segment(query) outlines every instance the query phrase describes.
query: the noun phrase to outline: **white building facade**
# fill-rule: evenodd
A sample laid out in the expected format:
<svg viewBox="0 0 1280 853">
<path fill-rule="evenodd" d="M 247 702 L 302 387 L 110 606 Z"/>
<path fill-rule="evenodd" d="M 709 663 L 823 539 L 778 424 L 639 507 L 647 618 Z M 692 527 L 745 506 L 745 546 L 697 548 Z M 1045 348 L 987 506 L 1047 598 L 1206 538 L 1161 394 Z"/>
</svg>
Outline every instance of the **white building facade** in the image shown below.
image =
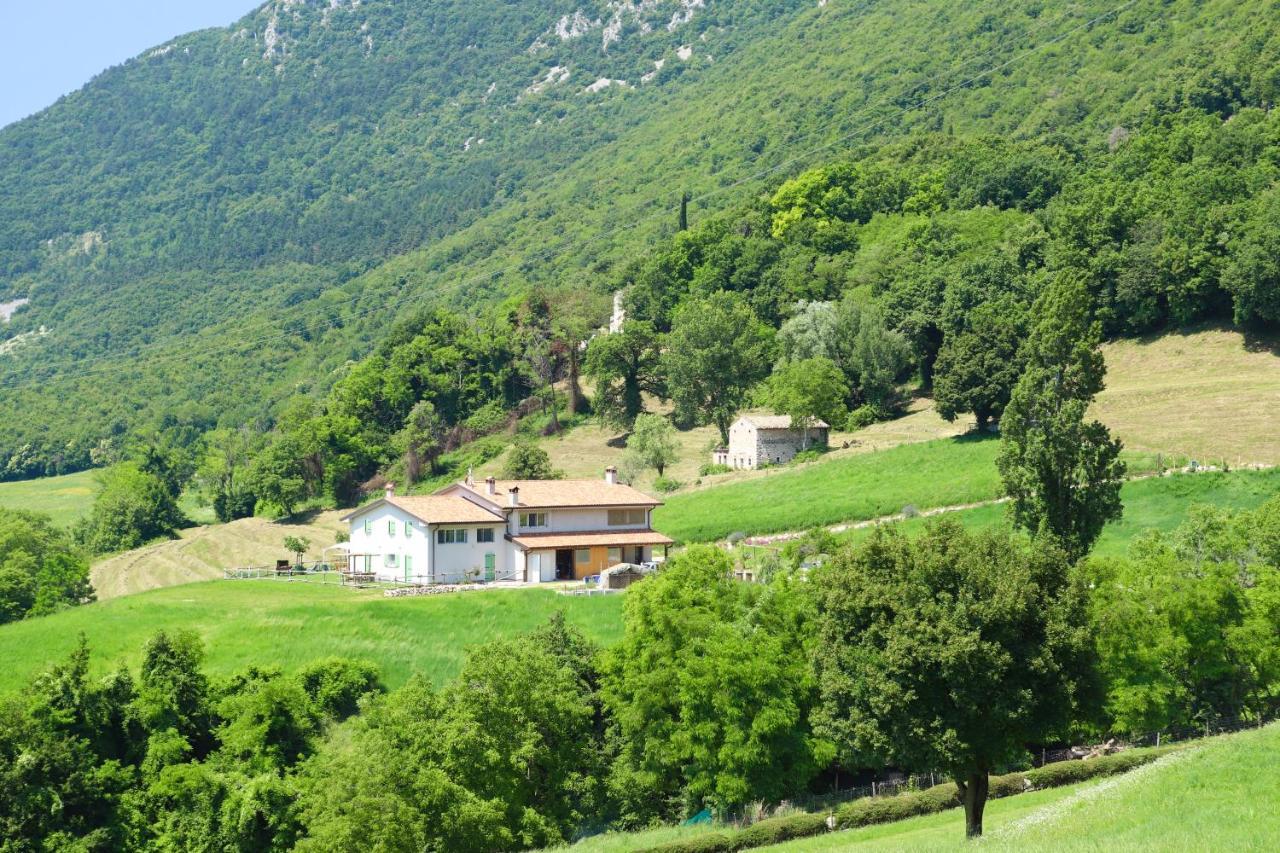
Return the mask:
<svg viewBox="0 0 1280 853">
<path fill-rule="evenodd" d="M 386 580 L 422 584 L 498 581 L 543 582 L 584 578 L 617 564 L 646 562 L 655 558 L 655 547 L 663 557 L 672 540 L 651 529 L 651 511 L 661 502 L 617 481 L 616 471 L 609 469 L 603 480 L 501 481 L 491 478 L 478 485 L 469 480 L 454 484 L 430 496 L 396 496 L 389 487 L 385 497 L 359 508 L 344 518 L 350 525 L 348 572 Z"/>
</svg>

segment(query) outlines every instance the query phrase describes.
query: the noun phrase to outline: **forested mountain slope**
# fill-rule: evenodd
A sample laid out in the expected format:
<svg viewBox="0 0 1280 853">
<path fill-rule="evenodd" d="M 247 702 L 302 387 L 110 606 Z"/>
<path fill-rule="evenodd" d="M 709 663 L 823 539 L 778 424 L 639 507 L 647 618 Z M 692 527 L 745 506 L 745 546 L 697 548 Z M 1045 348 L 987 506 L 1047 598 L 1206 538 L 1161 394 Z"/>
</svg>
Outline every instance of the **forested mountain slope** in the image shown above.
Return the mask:
<svg viewBox="0 0 1280 853">
<path fill-rule="evenodd" d="M 694 218 L 730 206 L 821 160 L 910 132 L 983 133 L 1104 151 L 1114 129 L 1141 120 L 1153 107 L 1191 106 L 1228 116 L 1238 105 L 1271 103 L 1278 91 L 1274 4 L 1141 0 L 1125 3 L 1016 3 L 997 11 L 975 0 L 799 3 L 656 0 L 533 3 L 273 0 L 230 28 L 185 35 L 107 73 L 43 113 L 0 131 L 0 299 L 29 298 L 0 335 L 0 475 L 12 477 L 80 468 L 123 432 L 161 417 L 198 428 L 269 421 L 275 403 L 294 393 L 324 391 L 400 317 L 439 300 L 465 305 L 521 290 L 529 283 L 604 290 L 626 280 L 625 265 L 674 228 L 677 196 L 690 191 Z"/>
</svg>

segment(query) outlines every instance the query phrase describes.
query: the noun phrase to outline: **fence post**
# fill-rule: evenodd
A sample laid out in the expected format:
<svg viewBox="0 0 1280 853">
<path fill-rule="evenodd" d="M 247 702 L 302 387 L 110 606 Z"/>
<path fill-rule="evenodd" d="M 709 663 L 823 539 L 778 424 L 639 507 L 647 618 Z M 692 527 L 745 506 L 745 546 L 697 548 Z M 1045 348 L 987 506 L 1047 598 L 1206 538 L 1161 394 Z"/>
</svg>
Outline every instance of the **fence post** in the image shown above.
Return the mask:
<svg viewBox="0 0 1280 853">
<path fill-rule="evenodd" d="M 874 779 L 871 784 L 872 796 L 873 797 L 877 796 L 876 795 L 876 783 Z"/>
<path fill-rule="evenodd" d="M 1156 735 L 1155 745 L 1158 749 L 1161 743 L 1161 732 L 1157 730 Z"/>
</svg>

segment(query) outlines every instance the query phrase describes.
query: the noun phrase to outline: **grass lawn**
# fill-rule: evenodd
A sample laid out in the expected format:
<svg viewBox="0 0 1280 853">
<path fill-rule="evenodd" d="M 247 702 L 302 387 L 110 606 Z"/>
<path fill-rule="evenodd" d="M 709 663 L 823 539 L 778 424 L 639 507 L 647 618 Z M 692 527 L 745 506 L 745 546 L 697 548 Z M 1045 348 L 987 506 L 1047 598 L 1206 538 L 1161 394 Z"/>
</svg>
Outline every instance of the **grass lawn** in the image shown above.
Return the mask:
<svg viewBox="0 0 1280 853">
<path fill-rule="evenodd" d="M 95 478 L 97 472 L 91 470 L 60 476 L 20 481 L 0 482 L 0 507 L 26 510 L 50 515 L 56 525 L 65 526 L 88 514 L 99 486 Z"/>
<path fill-rule="evenodd" d="M 986 809 L 982 850 L 1078 850 L 1274 850 L 1280 848 L 1280 811 L 1274 807 L 1280 787 L 1280 726 L 1219 738 L 1118 777 L 991 801 Z M 764 849 L 781 853 L 822 853 L 841 850 L 887 850 L 940 851 L 972 849 L 963 837 L 963 818 L 959 809 L 894 823 L 809 838 Z"/>
<path fill-rule="evenodd" d="M 1280 468 L 1260 471 L 1217 472 L 1189 475 L 1176 475 L 1132 481 L 1123 486 L 1122 495 L 1125 511 L 1121 520 L 1106 526 L 1093 554 L 1105 556 L 1122 556 L 1135 536 L 1148 529 L 1171 531 L 1182 522 L 1191 506 L 1205 504 L 1240 510 L 1254 509 L 1267 500 L 1280 494 Z M 1006 519 L 1006 506 L 991 505 L 945 514 L 970 528 L 979 528 L 1004 523 Z M 908 534 L 920 531 L 929 520 L 917 518 L 897 523 Z M 860 528 L 841 534 L 849 541 L 861 541 L 869 535 L 872 528 Z"/>
<path fill-rule="evenodd" d="M 682 542 L 719 540 L 736 531 L 757 534 L 793 530 L 894 514 L 908 504 L 926 508 L 983 501 L 997 497 L 1002 487 L 994 463 L 1000 441 L 989 438 L 965 437 L 905 445 L 874 453 L 841 456 L 777 470 L 770 475 L 672 496 L 654 514 L 654 527 Z"/>
<path fill-rule="evenodd" d="M 307 583 L 266 580 L 262 581 L 216 581 L 172 587 L 104 601 L 41 618 L 0 626 L 0 695 L 20 687 L 50 662 L 66 657 L 82 631 L 88 638 L 96 671 L 103 672 L 122 662 L 136 668 L 144 641 L 157 630 L 192 629 L 205 641 L 208 671 L 222 676 L 251 664 L 277 664 L 290 671 L 317 658 L 333 655 L 367 658 L 379 665 L 389 686 L 400 686 L 413 673 L 422 673 L 439 685 L 457 673 L 468 646 L 533 630 L 558 609 L 595 641 L 608 645 L 620 639 L 622 596 L 561 596 L 550 590 L 502 590 L 390 599 L 375 591 L 362 591 Z"/>
</svg>

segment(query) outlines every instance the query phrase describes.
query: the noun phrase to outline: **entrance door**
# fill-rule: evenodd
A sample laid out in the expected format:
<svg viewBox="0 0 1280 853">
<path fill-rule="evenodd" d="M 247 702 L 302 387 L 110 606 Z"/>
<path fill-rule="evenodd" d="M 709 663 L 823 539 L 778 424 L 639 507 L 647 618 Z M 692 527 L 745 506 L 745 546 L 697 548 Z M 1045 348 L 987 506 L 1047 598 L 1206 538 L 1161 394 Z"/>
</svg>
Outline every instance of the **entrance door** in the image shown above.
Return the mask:
<svg viewBox="0 0 1280 853">
<path fill-rule="evenodd" d="M 574 553 L 572 549 L 561 549 L 556 551 L 556 580 L 574 580 Z"/>
</svg>

